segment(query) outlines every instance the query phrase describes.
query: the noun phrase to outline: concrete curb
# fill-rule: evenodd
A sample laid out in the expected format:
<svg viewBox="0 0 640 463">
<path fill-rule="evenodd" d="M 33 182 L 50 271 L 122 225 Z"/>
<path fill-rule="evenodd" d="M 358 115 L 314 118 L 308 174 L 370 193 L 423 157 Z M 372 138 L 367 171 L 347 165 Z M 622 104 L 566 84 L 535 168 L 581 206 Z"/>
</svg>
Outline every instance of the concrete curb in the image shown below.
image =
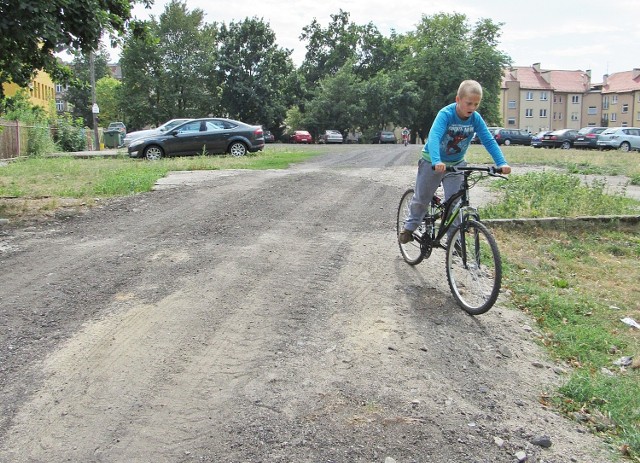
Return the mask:
<svg viewBox="0 0 640 463">
<path fill-rule="evenodd" d="M 572 228 L 598 224 L 603 225 L 637 225 L 640 221 L 640 215 L 625 215 L 621 216 L 592 216 L 570 217 L 521 218 L 517 219 L 490 219 L 482 220 L 487 226 L 506 228 L 532 228 L 536 227 L 543 228 Z"/>
</svg>

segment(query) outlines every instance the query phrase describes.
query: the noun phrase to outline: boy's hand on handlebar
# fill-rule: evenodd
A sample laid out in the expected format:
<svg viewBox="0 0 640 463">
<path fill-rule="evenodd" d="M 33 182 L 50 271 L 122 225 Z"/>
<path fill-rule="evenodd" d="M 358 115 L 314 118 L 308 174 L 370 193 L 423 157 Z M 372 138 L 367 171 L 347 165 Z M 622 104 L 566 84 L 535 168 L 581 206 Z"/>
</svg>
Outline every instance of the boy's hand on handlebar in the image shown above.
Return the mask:
<svg viewBox="0 0 640 463">
<path fill-rule="evenodd" d="M 438 163 L 434 165 L 434 170 L 439 173 L 444 173 L 446 170 L 446 165 L 443 163 Z"/>
</svg>

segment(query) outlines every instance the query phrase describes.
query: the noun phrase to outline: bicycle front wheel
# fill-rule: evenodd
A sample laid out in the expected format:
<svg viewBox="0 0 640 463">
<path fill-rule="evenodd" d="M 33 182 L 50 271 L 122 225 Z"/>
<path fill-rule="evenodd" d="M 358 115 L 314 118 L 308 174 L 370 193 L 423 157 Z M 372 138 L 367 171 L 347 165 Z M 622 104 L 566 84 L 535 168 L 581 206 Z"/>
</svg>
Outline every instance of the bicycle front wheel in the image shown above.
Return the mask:
<svg viewBox="0 0 640 463">
<path fill-rule="evenodd" d="M 502 271 L 500 254 L 495 239 L 483 224 L 474 220 L 467 220 L 453 232 L 448 244 L 446 262 L 447 279 L 452 293 L 458 304 L 467 312 L 472 315 L 479 315 L 488 311 L 496 302 L 501 286 Z"/>
</svg>

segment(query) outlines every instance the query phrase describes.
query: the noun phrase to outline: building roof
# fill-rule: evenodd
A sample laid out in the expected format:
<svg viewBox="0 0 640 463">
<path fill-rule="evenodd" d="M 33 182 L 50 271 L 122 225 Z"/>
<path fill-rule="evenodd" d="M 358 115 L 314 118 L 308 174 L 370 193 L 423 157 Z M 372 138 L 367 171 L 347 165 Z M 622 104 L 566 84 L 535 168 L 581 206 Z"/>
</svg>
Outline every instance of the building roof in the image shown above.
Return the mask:
<svg viewBox="0 0 640 463">
<path fill-rule="evenodd" d="M 519 81 L 521 89 L 546 90 L 552 90 L 557 92 L 572 93 L 583 93 L 589 90 L 590 84 L 590 75 L 584 71 L 578 70 L 574 71 L 562 70 L 546 70 L 540 69 L 539 63 L 532 66 L 517 66 L 506 70 L 503 74 L 502 86 L 506 88 L 506 83 L 510 81 Z"/>
<path fill-rule="evenodd" d="M 583 93 L 589 90 L 590 86 L 590 76 L 583 71 L 579 70 L 574 71 L 558 70 L 551 71 L 548 71 L 550 74 L 551 85 L 556 92 L 573 93 Z"/>
<path fill-rule="evenodd" d="M 627 71 L 614 73 L 605 77 L 602 89 L 602 93 L 622 93 L 627 92 L 640 91 L 640 69 L 636 68 L 631 71 Z"/>
<path fill-rule="evenodd" d="M 521 67 L 517 66 L 506 70 L 503 74 L 503 79 L 502 86 L 505 87 L 507 82 L 512 81 L 518 81 L 521 88 L 532 89 L 545 89 L 550 90 L 552 89 L 548 82 L 544 79 L 542 77 L 540 73 L 535 71 L 534 67 Z"/>
</svg>

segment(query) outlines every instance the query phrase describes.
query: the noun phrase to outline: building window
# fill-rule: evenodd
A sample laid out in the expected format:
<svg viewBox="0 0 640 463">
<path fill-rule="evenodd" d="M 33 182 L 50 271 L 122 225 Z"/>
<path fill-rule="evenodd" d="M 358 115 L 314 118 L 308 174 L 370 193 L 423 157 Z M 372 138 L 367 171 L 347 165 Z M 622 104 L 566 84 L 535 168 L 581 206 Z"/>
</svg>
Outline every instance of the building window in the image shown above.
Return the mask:
<svg viewBox="0 0 640 463">
<path fill-rule="evenodd" d="M 540 94 L 540 100 L 543 101 L 547 101 L 548 99 L 548 93 L 546 91 L 542 91 Z"/>
<path fill-rule="evenodd" d="M 526 109 L 525 112 L 525 117 L 529 118 L 533 117 L 533 109 Z"/>
<path fill-rule="evenodd" d="M 618 100 L 618 95 L 614 94 L 613 96 L 612 94 L 611 101 L 612 106 L 613 104 L 617 104 Z"/>
<path fill-rule="evenodd" d="M 579 102 L 579 95 L 572 95 L 572 103 L 575 104 L 579 104 L 580 100 Z"/>
<path fill-rule="evenodd" d="M 616 122 L 617 120 L 617 113 L 611 113 L 610 116 L 610 121 L 612 122 Z"/>
<path fill-rule="evenodd" d="M 555 95 L 554 93 L 553 102 L 556 103 L 562 103 L 562 95 Z"/>
<path fill-rule="evenodd" d="M 640 110 L 637 114 L 636 120 L 639 121 L 640 121 Z"/>
<path fill-rule="evenodd" d="M 608 96 L 604 96 L 602 102 L 604 111 L 605 109 L 606 111 L 609 107 L 609 100 Z"/>
<path fill-rule="evenodd" d="M 57 99 L 56 102 L 56 110 L 59 112 L 63 112 L 64 110 L 64 104 L 63 100 Z"/>
<path fill-rule="evenodd" d="M 533 92 L 529 91 L 528 91 L 526 95 L 526 100 L 528 101 L 532 101 L 533 99 Z"/>
<path fill-rule="evenodd" d="M 622 127 L 628 127 L 628 126 L 627 122 L 622 122 Z"/>
<path fill-rule="evenodd" d="M 509 118 L 508 119 L 508 125 L 515 125 L 516 123 L 516 119 L 512 117 L 511 117 Z"/>
<path fill-rule="evenodd" d="M 629 107 L 630 106 L 626 103 L 622 105 L 622 111 L 620 111 L 624 114 L 628 113 Z"/>
<path fill-rule="evenodd" d="M 594 106 L 589 106 L 588 109 L 587 114 L 590 115 L 596 115 L 597 113 L 597 108 Z"/>
<path fill-rule="evenodd" d="M 574 121 L 578 121 L 578 113 L 576 112 L 572 112 L 571 115 L 571 120 Z"/>
<path fill-rule="evenodd" d="M 558 114 L 558 120 L 563 120 L 563 114 L 564 113 L 560 112 Z"/>
<path fill-rule="evenodd" d="M 547 110 L 545 109 L 540 109 L 539 117 L 540 116 L 542 118 L 546 118 L 547 116 Z"/>
<path fill-rule="evenodd" d="M 508 105 L 508 109 L 516 109 L 516 101 L 514 100 L 509 100 Z"/>
</svg>

